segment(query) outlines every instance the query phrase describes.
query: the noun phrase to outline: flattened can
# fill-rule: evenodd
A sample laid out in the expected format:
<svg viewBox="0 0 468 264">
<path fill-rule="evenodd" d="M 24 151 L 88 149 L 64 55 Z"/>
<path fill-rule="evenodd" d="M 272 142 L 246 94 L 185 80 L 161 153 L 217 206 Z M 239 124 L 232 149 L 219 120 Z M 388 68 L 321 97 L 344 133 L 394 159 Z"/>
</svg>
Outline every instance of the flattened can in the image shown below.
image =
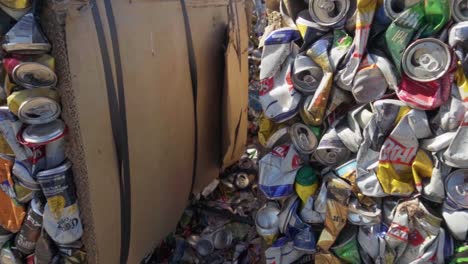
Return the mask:
<svg viewBox="0 0 468 264">
<path fill-rule="evenodd" d="M 59 103 L 58 104 L 59 98 L 58 94 L 54 89 L 44 88 L 36 88 L 34 89 L 27 89 L 13 92 L 7 99 L 9 110 L 14 114 L 23 122 L 29 124 L 41 124 L 48 123 L 56 119 L 60 116 L 61 110 Z"/>
<path fill-rule="evenodd" d="M 417 40 L 410 45 L 405 51 L 402 58 L 402 67 L 407 76 L 415 81 L 424 82 L 428 82 L 436 80 L 442 77 L 448 72 L 451 65 L 452 55 L 448 46 L 443 42 L 434 38 L 426 38 Z"/>
<path fill-rule="evenodd" d="M 271 202 L 267 202 L 263 207 L 259 209 L 255 217 L 256 230 L 258 234 L 263 237 L 268 244 L 272 244 L 276 238 L 279 232 L 279 218 L 280 210 L 276 204 Z"/>
<path fill-rule="evenodd" d="M 19 251 L 27 255 L 34 253 L 37 241 L 41 233 L 42 223 L 43 218 L 42 216 L 43 212 L 41 212 L 41 205 L 39 199 L 32 199 L 30 208 L 29 208 L 25 219 L 19 232 L 16 236 L 15 240 L 15 244 Z"/>
<path fill-rule="evenodd" d="M 27 13 L 15 24 L 5 36 L 5 40 L 2 46 L 5 51 L 10 53 L 23 54 L 41 54 L 49 52 L 51 48 L 51 45 L 47 39 L 33 13 Z"/>
<path fill-rule="evenodd" d="M 310 154 L 317 148 L 318 142 L 318 141 L 315 135 L 310 128 L 305 125 L 301 123 L 297 123 L 293 125 L 292 125 L 289 132 L 292 142 L 295 146 L 296 150 L 302 154 Z"/>
<path fill-rule="evenodd" d="M 386 16 L 392 20 L 394 20 L 405 10 L 416 4 L 422 2 L 419 0 L 384 0 L 384 5 L 383 5 Z"/>
<path fill-rule="evenodd" d="M 468 21 L 468 5 L 467 1 L 463 0 L 450 0 L 450 8 L 453 19 L 457 22 Z"/>
<path fill-rule="evenodd" d="M 445 186 L 448 197 L 459 207 L 466 209 L 468 209 L 468 169 L 460 169 L 456 170 L 447 176 L 445 180 Z"/>
<path fill-rule="evenodd" d="M 32 125 L 27 127 L 21 132 L 18 135 L 18 141 L 22 144 L 31 149 L 33 153 L 32 164 L 33 162 L 33 172 L 40 170 L 54 168 L 59 165 L 65 160 L 64 145 L 65 144 L 64 137 L 66 127 L 63 121 L 58 119 L 46 124 Z"/>
<path fill-rule="evenodd" d="M 322 26 L 330 27 L 335 25 L 342 21 L 345 18 L 350 7 L 350 0 L 314 0 L 309 2 L 309 12 L 311 17 L 313 21 Z"/>
<path fill-rule="evenodd" d="M 358 229 L 354 226 L 346 226 L 341 232 L 336 241 L 334 246 L 330 248 L 336 256 L 348 263 L 357 264 L 361 263 L 359 251 L 358 247 L 357 238 L 356 240 Z"/>
</svg>

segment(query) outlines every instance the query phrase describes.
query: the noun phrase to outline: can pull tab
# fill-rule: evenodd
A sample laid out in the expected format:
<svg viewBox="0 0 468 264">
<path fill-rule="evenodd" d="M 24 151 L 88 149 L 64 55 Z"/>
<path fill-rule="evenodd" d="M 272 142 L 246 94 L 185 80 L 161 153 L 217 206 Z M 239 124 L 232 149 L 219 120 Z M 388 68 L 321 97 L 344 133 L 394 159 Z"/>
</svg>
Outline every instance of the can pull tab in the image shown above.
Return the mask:
<svg viewBox="0 0 468 264">
<path fill-rule="evenodd" d="M 458 185 L 455 186 L 455 190 L 459 195 L 463 196 L 467 196 L 468 194 L 468 183 L 465 182 L 465 183 Z"/>
<path fill-rule="evenodd" d="M 303 80 L 306 84 L 307 82 L 307 85 L 311 86 L 315 84 L 316 82 L 317 84 L 317 80 L 311 75 L 305 75 L 303 78 Z"/>
<path fill-rule="evenodd" d="M 299 141 L 300 142 L 298 142 L 301 147 L 301 148 L 308 149 L 311 143 L 308 137 L 308 134 L 306 133 L 301 133 L 298 135 Z"/>
<path fill-rule="evenodd" d="M 438 61 L 431 55 L 426 53 L 426 54 L 421 55 L 421 56 L 419 59 L 419 63 L 421 67 L 430 72 L 434 72 L 438 70 L 440 65 Z"/>
<path fill-rule="evenodd" d="M 334 0 L 322 0 L 319 5 L 320 8 L 325 10 L 326 12 L 331 13 L 335 10 L 336 6 L 335 5 Z"/>
</svg>

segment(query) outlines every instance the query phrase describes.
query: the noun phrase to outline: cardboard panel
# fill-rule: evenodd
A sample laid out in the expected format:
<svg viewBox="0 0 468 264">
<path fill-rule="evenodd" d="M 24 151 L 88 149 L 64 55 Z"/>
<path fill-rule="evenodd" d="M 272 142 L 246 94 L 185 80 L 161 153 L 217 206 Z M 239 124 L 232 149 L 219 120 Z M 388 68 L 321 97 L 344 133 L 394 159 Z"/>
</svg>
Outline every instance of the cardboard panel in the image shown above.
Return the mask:
<svg viewBox="0 0 468 264">
<path fill-rule="evenodd" d="M 222 143 L 223 149 L 223 168 L 229 166 L 238 161 L 245 149 L 245 145 L 247 140 L 247 128 L 248 122 L 247 118 L 248 104 L 248 37 L 246 13 L 243 5 L 231 5 L 232 18 L 230 19 L 228 44 L 225 56 L 226 67 L 225 74 L 225 86 L 223 96 L 223 139 Z"/>
<path fill-rule="evenodd" d="M 131 170 L 132 196 L 132 231 L 129 263 L 136 263 L 155 246 L 158 241 L 174 228 L 186 203 L 191 182 L 194 140 L 193 104 L 190 79 L 188 68 L 186 43 L 184 39 L 182 17 L 174 14 L 180 14 L 179 2 L 140 2 L 131 4 L 127 1 L 113 1 L 123 67 L 123 75 L 126 97 Z M 107 102 L 107 97 L 100 52 L 90 8 L 69 19 L 66 26 L 70 67 L 73 78 L 73 85 L 79 112 L 82 137 L 88 170 L 97 248 L 97 263 L 117 263 L 120 249 L 120 220 L 118 184 L 118 176 Z M 103 23 L 107 21 L 102 1 L 98 1 Z M 109 52 L 112 57 L 112 46 L 108 36 L 108 28 L 104 24 Z"/>
<path fill-rule="evenodd" d="M 218 175 L 221 162 L 221 126 L 231 130 L 234 126 L 224 126 L 225 118 L 221 118 L 221 100 L 224 83 L 224 59 L 226 30 L 229 17 L 227 0 L 187 1 L 198 73 L 198 139 L 194 139 L 193 99 L 183 18 L 179 1 L 112 0 L 112 8 L 114 14 L 122 64 L 122 73 L 126 98 L 129 152 L 131 167 L 132 217 L 129 263 L 137 263 L 174 228 L 186 205 L 192 180 L 195 140 L 198 140 L 198 161 L 194 189 L 196 193 Z M 83 160 L 78 166 L 83 175 L 78 175 L 77 179 L 86 179 L 88 187 L 90 204 L 86 205 L 87 211 L 83 212 L 90 220 L 93 227 L 96 254 L 92 255 L 91 263 L 118 263 L 120 244 L 120 197 L 116 156 L 111 127 L 103 65 L 91 6 L 86 1 L 77 0 L 71 1 L 65 28 L 71 81 L 69 85 L 73 94 L 78 119 L 69 121 L 79 123 L 78 132 L 82 142 Z M 234 75 L 230 82 L 228 101 L 233 97 L 233 122 L 239 123 L 237 116 L 246 103 L 247 88 L 244 84 L 247 67 L 247 51 L 243 49 L 241 64 L 230 68 Z M 107 49 L 110 56 L 113 77 L 115 82 L 116 71 L 113 52 L 114 44 L 110 38 L 109 24 L 103 0 L 96 0 L 103 26 Z M 234 143 L 234 154 L 242 144 Z M 245 19 L 245 12 L 239 12 L 241 19 Z M 245 91 L 245 99 L 240 91 L 241 86 Z M 244 2 L 239 2 L 242 11 Z M 247 130 L 242 125 L 239 130 Z"/>
</svg>

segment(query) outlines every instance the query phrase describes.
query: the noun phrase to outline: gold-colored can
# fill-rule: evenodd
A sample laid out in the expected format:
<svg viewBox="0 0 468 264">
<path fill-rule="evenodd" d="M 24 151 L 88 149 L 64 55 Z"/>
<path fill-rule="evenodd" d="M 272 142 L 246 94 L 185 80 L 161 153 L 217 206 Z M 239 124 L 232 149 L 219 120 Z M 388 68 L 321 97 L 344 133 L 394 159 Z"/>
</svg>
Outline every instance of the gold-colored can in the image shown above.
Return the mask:
<svg viewBox="0 0 468 264">
<path fill-rule="evenodd" d="M 0 4 L 8 8 L 10 8 L 16 10 L 26 9 L 30 7 L 31 5 L 31 0 L 0 0 Z"/>
<path fill-rule="evenodd" d="M 36 88 L 34 89 L 26 89 L 13 92 L 7 99 L 8 106 L 10 111 L 17 116 L 18 116 L 21 121 L 30 124 L 38 124 L 47 123 L 52 121 L 59 117 L 61 110 L 59 103 L 59 96 L 56 90 L 48 88 Z"/>
</svg>

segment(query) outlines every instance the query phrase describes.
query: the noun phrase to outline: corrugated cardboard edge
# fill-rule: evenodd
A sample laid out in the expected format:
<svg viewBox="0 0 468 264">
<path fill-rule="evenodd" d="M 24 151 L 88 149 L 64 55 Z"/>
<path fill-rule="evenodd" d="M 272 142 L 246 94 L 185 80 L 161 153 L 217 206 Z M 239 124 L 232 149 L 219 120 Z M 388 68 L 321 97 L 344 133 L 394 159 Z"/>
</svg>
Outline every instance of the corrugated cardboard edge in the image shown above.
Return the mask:
<svg viewBox="0 0 468 264">
<path fill-rule="evenodd" d="M 87 254 L 89 264 L 97 263 L 96 241 L 90 195 L 88 175 L 81 136 L 80 127 L 75 95 L 72 85 L 71 76 L 68 61 L 67 49 L 64 26 L 59 23 L 59 19 L 51 9 L 50 2 L 46 0 L 47 4 L 44 7 L 41 16 L 41 21 L 44 31 L 48 37 L 53 46 L 52 53 L 56 60 L 56 72 L 59 77 L 59 81 L 57 85 L 57 89 L 60 95 L 62 104 L 62 118 L 67 125 L 68 129 L 68 133 L 66 139 L 66 155 L 73 164 L 74 181 L 76 186 L 79 207 L 84 228 L 84 234 L 82 238 Z"/>
<path fill-rule="evenodd" d="M 223 130 L 222 143 L 223 163 L 222 167 L 225 168 L 235 163 L 241 156 L 244 153 L 247 140 L 248 90 L 248 30 L 245 3 L 240 3 L 230 5 L 229 30 L 229 36 L 227 48 L 225 54 L 225 82 L 223 96 Z"/>
</svg>

